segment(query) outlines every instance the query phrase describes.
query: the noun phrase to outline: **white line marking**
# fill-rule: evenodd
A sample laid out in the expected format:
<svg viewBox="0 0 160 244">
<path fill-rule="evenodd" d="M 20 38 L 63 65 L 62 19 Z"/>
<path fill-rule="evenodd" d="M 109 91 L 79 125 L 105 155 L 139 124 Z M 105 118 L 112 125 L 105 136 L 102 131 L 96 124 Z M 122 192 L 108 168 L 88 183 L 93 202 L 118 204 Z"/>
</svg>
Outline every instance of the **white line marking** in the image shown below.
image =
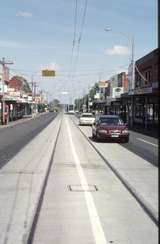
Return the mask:
<svg viewBox="0 0 160 244">
<path fill-rule="evenodd" d="M 95 206 L 93 198 L 91 193 L 89 192 L 84 191 L 85 198 L 87 206 L 91 224 L 93 234 L 95 239 L 95 243 L 98 244 L 107 244 L 107 242 L 105 236 L 100 220 L 98 213 Z M 85 190 L 87 185 L 88 188 L 89 187 L 88 183 L 83 171 L 79 158 L 77 154 L 76 149 L 74 145 L 72 137 L 71 132 L 68 121 L 66 121 L 69 138 L 70 143 L 72 151 L 76 165 L 77 170 L 79 175 L 82 189 Z"/>
<path fill-rule="evenodd" d="M 140 138 L 138 138 L 136 139 L 144 142 L 147 143 L 156 147 L 157 147 L 159 146 L 155 144 L 147 141 Z"/>
</svg>

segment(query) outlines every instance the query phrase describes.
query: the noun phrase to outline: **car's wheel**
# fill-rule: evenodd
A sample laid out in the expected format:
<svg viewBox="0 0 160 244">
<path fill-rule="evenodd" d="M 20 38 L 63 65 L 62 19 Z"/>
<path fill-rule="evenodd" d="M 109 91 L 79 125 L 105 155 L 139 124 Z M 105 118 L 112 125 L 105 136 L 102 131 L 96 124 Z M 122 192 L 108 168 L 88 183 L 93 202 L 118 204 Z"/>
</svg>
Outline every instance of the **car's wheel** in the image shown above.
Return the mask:
<svg viewBox="0 0 160 244">
<path fill-rule="evenodd" d="M 95 141 L 96 137 L 95 134 L 92 132 L 92 139 L 94 139 Z"/>
<path fill-rule="evenodd" d="M 100 137 L 96 132 L 95 139 L 97 142 L 100 141 Z"/>
<path fill-rule="evenodd" d="M 123 142 L 126 143 L 130 142 L 129 141 L 129 137 L 125 137 L 127 138 L 123 138 Z"/>
</svg>

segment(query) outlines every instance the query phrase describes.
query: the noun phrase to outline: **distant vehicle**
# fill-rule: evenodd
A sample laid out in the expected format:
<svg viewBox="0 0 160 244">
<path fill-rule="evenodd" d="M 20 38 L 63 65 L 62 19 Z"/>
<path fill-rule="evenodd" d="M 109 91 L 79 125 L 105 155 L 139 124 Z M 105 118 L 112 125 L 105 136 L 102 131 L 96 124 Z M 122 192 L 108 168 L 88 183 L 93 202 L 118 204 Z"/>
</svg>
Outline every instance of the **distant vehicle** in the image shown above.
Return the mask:
<svg viewBox="0 0 160 244">
<path fill-rule="evenodd" d="M 75 114 L 74 107 L 74 105 L 70 104 L 69 104 L 65 106 L 65 114 Z"/>
<path fill-rule="evenodd" d="M 112 140 L 111 139 L 128 143 L 129 141 L 129 134 L 127 126 L 121 119 L 119 116 L 115 115 L 99 115 L 96 119 L 94 124 L 92 127 L 92 138 L 95 139 L 108 139 Z"/>
<path fill-rule="evenodd" d="M 79 125 L 93 125 L 94 121 L 95 123 L 95 118 L 93 114 L 91 113 L 82 113 L 79 119 Z"/>
<path fill-rule="evenodd" d="M 75 114 L 75 111 L 73 110 L 68 110 L 67 114 Z"/>
</svg>

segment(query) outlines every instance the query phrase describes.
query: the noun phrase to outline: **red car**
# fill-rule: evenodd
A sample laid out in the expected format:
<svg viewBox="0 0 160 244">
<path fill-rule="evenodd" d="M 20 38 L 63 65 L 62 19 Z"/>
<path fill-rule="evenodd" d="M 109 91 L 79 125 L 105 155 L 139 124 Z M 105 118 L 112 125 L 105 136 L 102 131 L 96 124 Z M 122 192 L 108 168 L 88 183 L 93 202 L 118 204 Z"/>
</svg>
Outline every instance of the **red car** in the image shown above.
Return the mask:
<svg viewBox="0 0 160 244">
<path fill-rule="evenodd" d="M 97 140 L 102 139 L 107 139 L 125 142 L 128 143 L 129 141 L 129 134 L 127 126 L 121 119 L 119 116 L 115 115 L 100 115 L 96 120 L 92 127 L 92 138 Z"/>
</svg>

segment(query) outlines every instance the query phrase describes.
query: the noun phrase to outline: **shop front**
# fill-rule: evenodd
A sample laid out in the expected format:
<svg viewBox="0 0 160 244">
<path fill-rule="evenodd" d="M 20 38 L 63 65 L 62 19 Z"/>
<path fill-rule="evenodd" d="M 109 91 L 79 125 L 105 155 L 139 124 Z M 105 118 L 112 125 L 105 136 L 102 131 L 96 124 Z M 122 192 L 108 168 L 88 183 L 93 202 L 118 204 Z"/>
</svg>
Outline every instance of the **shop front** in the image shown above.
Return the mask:
<svg viewBox="0 0 160 244">
<path fill-rule="evenodd" d="M 158 131 L 158 114 L 159 104 L 158 100 L 159 100 L 158 94 L 154 93 L 148 93 L 146 94 L 142 94 L 126 95 L 122 96 L 121 101 L 122 99 L 122 106 L 124 113 L 125 111 L 126 120 L 128 124 L 131 128 L 136 126 L 140 126 L 145 129 L 153 129 Z"/>
</svg>

